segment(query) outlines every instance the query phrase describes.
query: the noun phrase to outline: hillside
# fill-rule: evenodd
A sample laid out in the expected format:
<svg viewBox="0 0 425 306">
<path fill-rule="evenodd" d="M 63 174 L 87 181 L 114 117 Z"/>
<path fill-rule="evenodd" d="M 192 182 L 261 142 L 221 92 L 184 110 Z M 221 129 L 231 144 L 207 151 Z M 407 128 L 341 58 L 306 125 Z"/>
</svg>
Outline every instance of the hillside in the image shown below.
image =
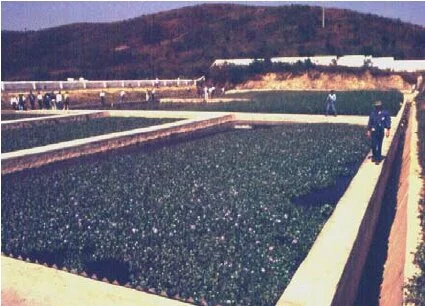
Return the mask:
<svg viewBox="0 0 425 306">
<path fill-rule="evenodd" d="M 35 80 L 63 79 L 82 76 L 89 79 L 128 79 L 162 77 L 193 77 L 203 75 L 215 58 L 258 57 L 334 54 L 369 54 L 375 56 L 393 56 L 399 59 L 425 58 L 425 28 L 391 19 L 339 9 L 327 9 L 326 28 L 321 28 L 321 8 L 295 5 L 278 7 L 264 7 L 227 4 L 204 4 L 140 17 L 120 22 L 97 24 L 74 24 L 37 31 L 23 32 L 2 31 L 2 80 Z"/>
<path fill-rule="evenodd" d="M 318 90 L 369 90 L 411 90 L 411 85 L 399 75 L 385 75 L 375 76 L 367 71 L 361 74 L 356 74 L 345 72 L 323 72 L 311 70 L 301 74 L 296 75 L 289 73 L 268 73 L 239 84 L 235 87 L 236 91 L 243 90 L 253 90 L 257 89 L 268 90 L 303 90 L 307 89 Z"/>
</svg>

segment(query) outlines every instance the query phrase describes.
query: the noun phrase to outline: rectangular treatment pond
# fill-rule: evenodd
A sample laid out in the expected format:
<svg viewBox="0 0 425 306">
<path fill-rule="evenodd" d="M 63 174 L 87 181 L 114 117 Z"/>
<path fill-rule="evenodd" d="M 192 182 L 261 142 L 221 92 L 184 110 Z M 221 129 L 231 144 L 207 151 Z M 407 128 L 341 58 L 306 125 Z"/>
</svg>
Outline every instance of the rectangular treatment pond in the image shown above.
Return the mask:
<svg viewBox="0 0 425 306">
<path fill-rule="evenodd" d="M 1 138 L 1 151 L 2 153 L 37 147 L 55 143 L 94 136 L 151 126 L 176 121 L 178 119 L 164 118 L 134 118 L 105 117 L 101 118 L 89 119 L 79 122 L 68 122 L 64 123 L 58 122 L 52 122 L 47 125 L 39 125 L 31 127 L 2 131 Z"/>
<path fill-rule="evenodd" d="M 201 112 L 205 111 L 210 112 L 234 112 L 257 113 L 292 114 L 297 114 L 324 115 L 326 106 L 326 98 L 329 92 L 321 91 L 251 91 L 253 92 L 227 94 L 214 97 L 214 101 L 222 98 L 225 102 L 216 102 L 194 103 L 189 100 L 186 102 L 171 102 L 173 99 L 167 99 L 156 104 L 146 103 L 134 103 L 121 106 L 124 109 L 142 110 L 195 111 Z M 336 107 L 339 115 L 366 116 L 370 114 L 373 101 L 381 100 L 392 117 L 398 113 L 403 101 L 403 95 L 398 91 L 393 91 L 336 91 L 337 98 Z"/>
<path fill-rule="evenodd" d="M 134 129 L 102 135 L 56 143 L 44 146 L 26 149 L 2 154 L 2 174 L 11 173 L 41 166 L 59 161 L 68 160 L 78 157 L 97 153 L 110 151 L 140 143 L 159 142 L 168 138 L 176 138 L 197 133 L 202 133 L 211 129 L 219 130 L 230 125 L 234 120 L 233 115 L 219 114 L 209 114 L 195 117 L 195 118 L 166 123 L 160 125 Z M 138 118 L 144 118 L 140 114 L 136 114 Z"/>
<path fill-rule="evenodd" d="M 295 205 L 293 200 L 312 191 L 331 185 L 339 175 L 353 175 L 356 170 L 346 165 L 362 162 L 368 149 L 362 127 L 343 125 L 315 124 L 289 124 L 274 128 L 232 131 L 160 148 L 139 150 L 96 158 L 51 169 L 44 168 L 2 176 L 2 251 L 53 263 L 59 266 L 117 279 L 122 283 L 129 282 L 133 287 L 154 288 L 157 292 L 166 291 L 169 296 L 191 297 L 198 302 L 203 299 L 212 304 L 270 305 L 276 302 L 333 210 L 334 203 L 316 205 L 299 203 Z M 111 266 L 121 267 L 119 275 L 114 272 Z"/>
</svg>

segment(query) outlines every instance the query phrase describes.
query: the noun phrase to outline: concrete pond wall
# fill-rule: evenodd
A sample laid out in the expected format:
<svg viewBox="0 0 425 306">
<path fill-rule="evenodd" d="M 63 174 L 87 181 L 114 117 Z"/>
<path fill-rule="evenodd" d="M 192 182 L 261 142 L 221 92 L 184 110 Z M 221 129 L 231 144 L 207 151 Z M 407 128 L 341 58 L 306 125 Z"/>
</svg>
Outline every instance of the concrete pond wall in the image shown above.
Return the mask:
<svg viewBox="0 0 425 306">
<path fill-rule="evenodd" d="M 393 119 L 392 135 L 384 141 L 383 153 L 387 158 L 379 165 L 375 165 L 366 157 L 353 180 L 319 235 L 309 253 L 298 269 L 276 305 L 353 305 L 363 268 L 373 236 L 381 206 L 382 198 L 399 142 L 404 134 L 405 119 L 409 112 L 406 101 L 412 98 L 405 95 L 405 102 L 397 117 Z M 176 134 L 192 133 L 203 129 L 231 124 L 275 124 L 287 122 L 332 123 L 348 123 L 366 125 L 367 117 L 354 117 L 349 120 L 342 116 L 335 118 L 326 118 L 322 116 L 286 115 L 259 115 L 232 113 L 210 113 L 201 115 L 195 112 L 180 114 L 185 120 L 164 125 L 93 137 L 60 144 L 37 148 L 2 154 L 2 174 L 40 165 L 36 160 L 47 160 L 43 164 L 63 159 L 64 158 L 51 158 L 51 155 L 72 158 L 80 156 L 82 151 L 86 151 L 90 154 L 118 147 L 165 137 Z M 138 112 L 110 111 L 109 116 L 177 117 L 166 112 Z M 91 280 L 85 286 L 90 286 L 99 281 Z M 140 291 L 140 301 L 143 305 L 143 297 Z M 164 302 L 171 302 L 163 296 Z M 47 151 L 50 157 L 45 157 Z"/>
<path fill-rule="evenodd" d="M 5 153 L 1 154 L 1 159 L 2 165 L 1 170 L 2 174 L 10 173 L 30 168 L 38 167 L 55 162 L 106 151 L 141 143 L 145 143 L 159 140 L 171 137 L 175 137 L 201 131 L 210 128 L 216 129 L 223 125 L 230 124 L 234 119 L 232 115 L 217 115 L 211 114 L 192 119 L 188 119 L 160 125 L 107 134 L 103 135 L 57 143 L 44 146 Z M 94 115 L 106 116 L 104 112 L 99 112 Z M 43 122 L 43 119 L 38 120 Z"/>
<path fill-rule="evenodd" d="M 395 217 L 390 231 L 388 247 L 388 256 L 385 263 L 383 277 L 383 281 L 381 285 L 379 304 L 383 306 L 390 305 L 408 305 L 405 301 L 407 290 L 404 286 L 408 283 L 409 279 L 419 271 L 418 266 L 413 263 L 415 254 L 421 238 L 421 233 L 419 204 L 421 197 L 422 182 L 421 177 L 421 168 L 418 156 L 418 124 L 416 118 L 416 106 L 413 102 L 409 118 L 409 124 L 407 129 L 403 151 L 400 179 L 400 183 L 397 194 L 397 204 Z"/>
</svg>

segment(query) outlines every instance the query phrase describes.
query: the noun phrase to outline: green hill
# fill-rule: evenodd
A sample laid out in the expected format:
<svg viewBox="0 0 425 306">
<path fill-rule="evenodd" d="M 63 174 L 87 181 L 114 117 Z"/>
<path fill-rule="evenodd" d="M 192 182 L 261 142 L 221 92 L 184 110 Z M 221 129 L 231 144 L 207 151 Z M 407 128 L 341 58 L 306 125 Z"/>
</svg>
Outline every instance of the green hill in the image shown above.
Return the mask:
<svg viewBox="0 0 425 306">
<path fill-rule="evenodd" d="M 90 79 L 139 79 L 158 77 L 162 78 L 193 77 L 203 75 L 215 58 L 261 57 L 336 54 L 366 54 L 376 56 L 393 56 L 399 59 L 425 58 L 425 28 L 391 19 L 339 9 L 326 9 L 326 26 L 323 30 L 321 20 L 322 8 L 296 5 L 276 7 L 266 7 L 225 4 L 203 4 L 140 17 L 119 22 L 90 24 L 84 23 L 74 24 L 37 31 L 23 32 L 2 31 L 2 80 L 63 80 L 69 77 L 84 77 Z"/>
</svg>

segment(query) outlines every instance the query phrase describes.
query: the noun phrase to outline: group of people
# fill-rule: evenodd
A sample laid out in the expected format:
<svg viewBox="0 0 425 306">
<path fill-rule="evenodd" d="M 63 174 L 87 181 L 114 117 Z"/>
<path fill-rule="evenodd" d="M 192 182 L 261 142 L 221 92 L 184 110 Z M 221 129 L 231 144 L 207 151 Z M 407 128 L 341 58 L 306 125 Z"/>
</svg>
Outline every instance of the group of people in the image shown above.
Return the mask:
<svg viewBox="0 0 425 306">
<path fill-rule="evenodd" d="M 31 90 L 28 95 L 21 93 L 17 95 L 13 95 L 10 100 L 11 106 L 14 110 L 28 110 L 26 103 L 28 100 L 30 104 L 29 106 L 31 110 L 37 109 L 37 103 L 38 105 L 38 109 L 69 110 L 70 98 L 69 93 L 65 92 L 63 95 L 61 91 L 48 92 L 44 92 L 44 96 L 39 90 L 36 96 Z"/>
<path fill-rule="evenodd" d="M 206 102 L 210 99 L 211 99 L 218 94 L 219 94 L 223 95 L 225 92 L 225 88 L 223 87 L 221 87 L 221 92 L 219 93 L 217 93 L 217 88 L 214 86 L 207 86 L 206 84 L 203 86 L 197 86 L 197 94 L 199 98 L 203 99 L 204 102 Z"/>
<path fill-rule="evenodd" d="M 99 94 L 100 100 L 102 106 L 105 106 L 106 98 L 106 93 L 103 89 Z M 124 103 L 126 95 L 126 92 L 123 90 L 121 90 L 119 96 L 120 98 L 118 102 L 120 103 Z M 114 106 L 114 102 L 112 99 L 111 106 L 112 107 Z"/>
<path fill-rule="evenodd" d="M 156 94 L 156 90 L 157 89 L 153 88 L 150 90 L 146 90 L 144 95 L 141 99 L 142 101 L 154 103 L 159 101 L 157 98 Z M 106 106 L 106 93 L 103 89 L 99 94 L 100 101 L 102 106 Z M 126 99 L 127 93 L 123 90 L 121 90 L 119 94 L 119 98 L 118 103 L 124 103 Z M 111 107 L 115 106 L 114 105 L 114 99 L 112 99 L 111 102 Z"/>
<path fill-rule="evenodd" d="M 384 136 L 389 138 L 391 127 L 391 118 L 387 110 L 384 111 L 382 101 L 375 101 L 373 104 L 374 108 L 369 116 L 367 128 L 367 136 L 371 142 L 372 157 L 372 161 L 379 165 L 383 158 L 382 153 L 382 147 Z M 336 95 L 334 90 L 332 89 L 326 98 L 326 108 L 325 115 L 327 116 L 331 113 L 335 116 L 337 116 L 336 103 Z"/>
</svg>

